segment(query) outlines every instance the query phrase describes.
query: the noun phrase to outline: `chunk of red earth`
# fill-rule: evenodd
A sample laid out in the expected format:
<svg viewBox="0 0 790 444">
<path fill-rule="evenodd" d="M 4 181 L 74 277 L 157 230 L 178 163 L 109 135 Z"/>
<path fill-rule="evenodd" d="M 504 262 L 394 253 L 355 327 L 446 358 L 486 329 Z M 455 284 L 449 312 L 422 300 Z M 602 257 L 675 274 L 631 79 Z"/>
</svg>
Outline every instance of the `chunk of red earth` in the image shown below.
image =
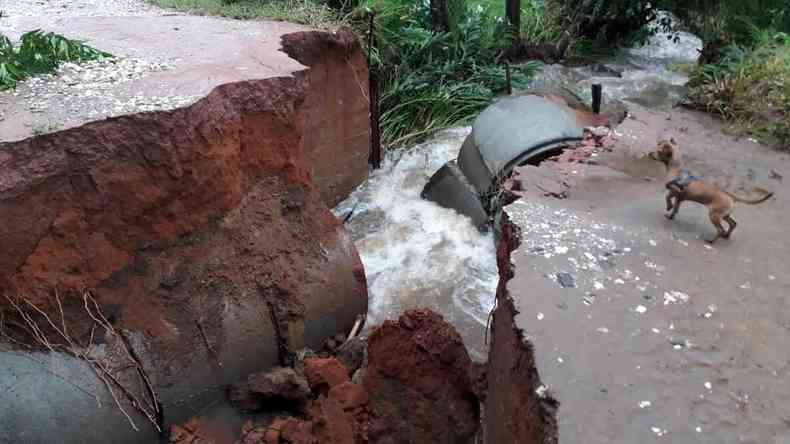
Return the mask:
<svg viewBox="0 0 790 444">
<path fill-rule="evenodd" d="M 335 358 L 307 358 L 305 362 L 304 372 L 307 379 L 312 390 L 319 393 L 326 393 L 329 389 L 345 382 L 349 381 L 348 371 L 342 363 Z"/>
<path fill-rule="evenodd" d="M 356 384 L 349 382 L 345 382 L 335 386 L 329 391 L 328 396 L 331 399 L 337 401 L 344 410 L 349 410 L 366 405 L 369 401 L 369 397 L 367 393 L 361 385 Z"/>
</svg>

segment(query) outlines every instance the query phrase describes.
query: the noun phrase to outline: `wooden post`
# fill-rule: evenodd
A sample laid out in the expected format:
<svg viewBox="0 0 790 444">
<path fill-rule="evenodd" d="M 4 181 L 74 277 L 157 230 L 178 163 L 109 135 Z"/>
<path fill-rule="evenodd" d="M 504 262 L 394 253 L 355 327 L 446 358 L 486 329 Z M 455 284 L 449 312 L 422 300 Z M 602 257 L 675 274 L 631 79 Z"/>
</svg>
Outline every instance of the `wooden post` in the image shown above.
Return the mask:
<svg viewBox="0 0 790 444">
<path fill-rule="evenodd" d="M 371 11 L 369 17 L 368 44 L 369 91 L 370 105 L 370 144 L 369 163 L 373 169 L 378 169 L 381 167 L 382 153 L 380 135 L 380 108 L 379 101 L 380 97 L 378 72 L 377 68 L 372 65 L 372 53 L 376 45 L 375 38 L 375 12 Z"/>
<path fill-rule="evenodd" d="M 512 48 L 517 48 L 520 44 L 521 13 L 521 0 L 506 0 L 506 16 L 508 25 L 510 29 L 510 33 L 513 40 L 511 43 Z"/>
<path fill-rule="evenodd" d="M 594 114 L 600 114 L 602 101 L 602 84 L 591 84 L 592 94 L 592 106 Z"/>
<path fill-rule="evenodd" d="M 506 79 L 506 83 L 507 93 L 508 95 L 512 95 L 512 90 L 511 71 L 509 62 L 505 61 Z"/>
<path fill-rule="evenodd" d="M 448 0 L 430 0 L 430 17 L 432 30 L 435 32 L 449 32 L 449 11 Z"/>
</svg>

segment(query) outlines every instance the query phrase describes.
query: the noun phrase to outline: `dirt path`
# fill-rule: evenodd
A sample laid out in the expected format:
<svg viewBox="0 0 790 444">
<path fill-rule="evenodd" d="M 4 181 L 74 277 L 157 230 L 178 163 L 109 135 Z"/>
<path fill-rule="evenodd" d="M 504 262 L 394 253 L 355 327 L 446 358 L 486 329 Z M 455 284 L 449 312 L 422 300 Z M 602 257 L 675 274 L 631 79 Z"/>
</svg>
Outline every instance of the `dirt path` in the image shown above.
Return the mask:
<svg viewBox="0 0 790 444">
<path fill-rule="evenodd" d="M 600 165 L 563 165 L 572 184 L 569 199 L 560 200 L 529 192 L 506 210 L 522 230 L 523 245 L 512 256 L 517 272 L 509 287 L 521 312 L 518 321 L 534 342 L 540 373 L 549 390 L 559 399 L 560 442 L 564 444 L 634 443 L 639 442 L 784 444 L 790 442 L 790 296 L 790 237 L 784 232 L 790 223 L 790 194 L 779 176 L 790 180 L 790 155 L 774 152 L 747 139 L 736 140 L 721 133 L 721 125 L 709 117 L 683 110 L 675 110 L 669 115 L 636 108 L 620 128 L 620 140 L 613 154 L 595 158 Z M 701 240 L 714 234 L 704 208 L 687 202 L 674 223 L 663 218 L 663 184 L 658 178 L 663 172 L 661 165 L 637 156 L 652 149 L 659 137 L 675 137 L 684 150 L 688 165 L 695 173 L 729 184 L 730 189 L 757 185 L 777 191 L 777 196 L 761 206 L 738 206 L 733 214 L 741 224 L 731 239 L 709 247 Z"/>
</svg>

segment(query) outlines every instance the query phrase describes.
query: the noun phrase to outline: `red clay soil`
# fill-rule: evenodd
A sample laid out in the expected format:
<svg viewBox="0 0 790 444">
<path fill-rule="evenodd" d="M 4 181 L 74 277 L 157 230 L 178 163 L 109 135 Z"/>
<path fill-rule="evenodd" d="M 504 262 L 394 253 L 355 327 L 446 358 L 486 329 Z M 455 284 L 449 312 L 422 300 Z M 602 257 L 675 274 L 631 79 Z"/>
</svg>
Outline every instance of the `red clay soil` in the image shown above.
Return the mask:
<svg viewBox="0 0 790 444">
<path fill-rule="evenodd" d="M 399 444 L 472 443 L 480 430 L 478 380 L 481 369 L 472 363 L 457 332 L 437 314 L 427 310 L 407 311 L 398 321 L 388 321 L 374 331 L 368 340 L 368 365 L 362 368 L 361 384 L 350 382 L 347 370 L 336 358 L 308 358 L 303 367 L 307 378 L 315 382 L 310 401 L 299 417 L 281 417 L 255 424 L 249 422 L 243 428 L 238 444 L 322 444 L 327 443 L 350 444 Z M 194 419 L 181 426 L 172 428 L 170 442 L 174 444 L 226 444 L 212 437 L 213 431 L 203 430 L 201 419 Z M 280 388 L 291 391 L 287 383 Z M 332 388 L 323 392 L 330 383 Z M 267 378 L 266 374 L 256 378 Z"/>
<path fill-rule="evenodd" d="M 250 372 L 250 365 L 270 366 L 287 359 L 289 352 L 307 345 L 317 348 L 324 336 L 350 329 L 357 315 L 366 312 L 367 294 L 363 266 L 348 234 L 321 199 L 321 190 L 312 183 L 309 153 L 321 151 L 321 158 L 335 157 L 334 163 L 323 165 L 324 171 L 336 170 L 326 195 L 335 196 L 361 177 L 344 177 L 347 172 L 366 169 L 366 163 L 351 168 L 341 153 L 328 153 L 334 145 L 316 149 L 306 130 L 333 124 L 331 119 L 319 122 L 309 120 L 320 111 L 305 109 L 327 101 L 310 97 L 314 91 L 340 89 L 345 84 L 311 84 L 309 74 L 222 85 L 190 107 L 167 112 L 142 113 L 97 122 L 56 133 L 0 145 L 0 293 L 29 300 L 57 320 L 59 316 L 58 299 L 63 302 L 64 318 L 72 337 L 86 343 L 95 324 L 84 308 L 84 292 L 90 290 L 104 315 L 117 328 L 143 335 L 147 354 L 139 358 L 165 388 L 176 382 L 183 384 L 224 383 Z M 348 63 L 360 64 L 361 52 L 343 33 L 321 37 L 325 45 L 348 54 Z M 313 33 L 289 38 L 291 48 L 315 42 Z M 348 78 L 349 65 L 342 65 L 343 73 L 324 73 L 328 82 Z M 317 70 L 341 69 L 341 64 L 313 61 Z M 0 311 L 11 317 L 14 311 L 2 297 Z M 10 332 L 30 341 L 30 334 L 19 329 Z M 344 129 L 355 124 L 343 121 Z"/>
<path fill-rule="evenodd" d="M 497 258 L 500 275 L 500 280 L 497 291 L 497 306 L 492 315 L 490 338 L 489 361 L 487 365 L 488 387 L 485 400 L 485 413 L 484 428 L 485 442 L 508 444 L 554 444 L 558 443 L 556 415 L 558 402 L 547 396 L 541 397 L 535 392 L 540 386 L 540 379 L 535 365 L 534 350 L 515 323 L 516 310 L 511 298 L 507 293 L 507 281 L 511 279 L 513 271 L 509 256 L 520 244 L 518 227 L 509 221 L 506 214 L 502 213 L 497 244 Z"/>
<path fill-rule="evenodd" d="M 349 381 L 348 371 L 342 363 L 334 358 L 309 358 L 305 360 L 304 372 L 310 387 L 315 392 L 324 394 L 334 387 Z"/>
<path fill-rule="evenodd" d="M 321 196 L 328 206 L 333 207 L 342 200 L 368 176 L 369 128 L 368 71 L 366 62 L 357 37 L 353 32 L 343 29 L 334 34 L 316 31 L 287 34 L 282 39 L 283 51 L 301 63 L 312 68 L 296 75 L 303 79 L 309 91 L 304 104 L 305 124 L 303 139 L 313 180 L 321 191 Z"/>
<path fill-rule="evenodd" d="M 363 382 L 371 398 L 371 415 L 369 429 L 370 442 L 386 444 L 407 442 L 417 444 L 463 443 L 472 442 L 478 430 L 480 417 L 479 402 L 476 392 L 476 370 L 457 331 L 439 315 L 428 310 L 407 311 L 398 321 L 387 321 L 372 333 L 368 341 L 368 362 Z"/>
</svg>

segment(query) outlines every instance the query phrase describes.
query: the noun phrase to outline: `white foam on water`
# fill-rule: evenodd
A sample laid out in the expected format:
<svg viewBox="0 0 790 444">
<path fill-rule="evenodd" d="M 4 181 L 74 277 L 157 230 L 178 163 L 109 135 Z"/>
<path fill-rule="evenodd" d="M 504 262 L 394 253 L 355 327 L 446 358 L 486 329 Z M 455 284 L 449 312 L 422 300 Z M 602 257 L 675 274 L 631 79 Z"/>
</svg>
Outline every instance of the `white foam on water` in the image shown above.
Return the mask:
<svg viewBox="0 0 790 444">
<path fill-rule="evenodd" d="M 639 101 L 655 107 L 670 107 L 681 101 L 686 93 L 685 86 L 688 81 L 688 76 L 671 65 L 686 64 L 694 64 L 698 60 L 702 42 L 697 36 L 686 32 L 668 33 L 660 29 L 642 45 L 621 50 L 613 57 L 600 61 L 606 66 L 621 74 L 619 77 L 599 73 L 587 66 L 569 68 L 558 65 L 545 66 L 538 76 L 538 84 L 544 83 L 548 85 L 570 85 L 584 97 L 589 97 L 590 84 L 602 84 L 605 101 L 614 100 L 624 100 Z M 658 26 L 661 17 L 651 26 Z"/>
<path fill-rule="evenodd" d="M 675 27 L 677 19 L 666 13 L 661 13 L 657 19 L 651 25 L 657 32 L 651 35 L 648 40 L 644 45 L 631 48 L 627 51 L 635 56 L 648 60 L 656 61 L 660 60 L 669 62 L 682 63 L 696 63 L 703 45 L 702 40 L 695 35 L 687 32 L 667 32 L 660 27 L 660 20 L 664 18 L 669 17 Z"/>
<path fill-rule="evenodd" d="M 442 132 L 429 142 L 387 155 L 381 169 L 373 172 L 368 180 L 332 211 L 340 218 L 355 210 L 348 224 L 364 265 L 368 281 L 369 303 L 366 330 L 388 319 L 396 319 L 405 310 L 413 308 L 429 308 L 438 312 L 459 331 L 474 358 L 485 359 L 484 329 L 489 312 L 493 306 L 498 277 L 494 239 L 491 233 L 481 234 L 468 218 L 420 197 L 420 193 L 432 174 L 448 161 L 456 158 L 461 145 L 471 129 L 467 127 Z"/>
</svg>

